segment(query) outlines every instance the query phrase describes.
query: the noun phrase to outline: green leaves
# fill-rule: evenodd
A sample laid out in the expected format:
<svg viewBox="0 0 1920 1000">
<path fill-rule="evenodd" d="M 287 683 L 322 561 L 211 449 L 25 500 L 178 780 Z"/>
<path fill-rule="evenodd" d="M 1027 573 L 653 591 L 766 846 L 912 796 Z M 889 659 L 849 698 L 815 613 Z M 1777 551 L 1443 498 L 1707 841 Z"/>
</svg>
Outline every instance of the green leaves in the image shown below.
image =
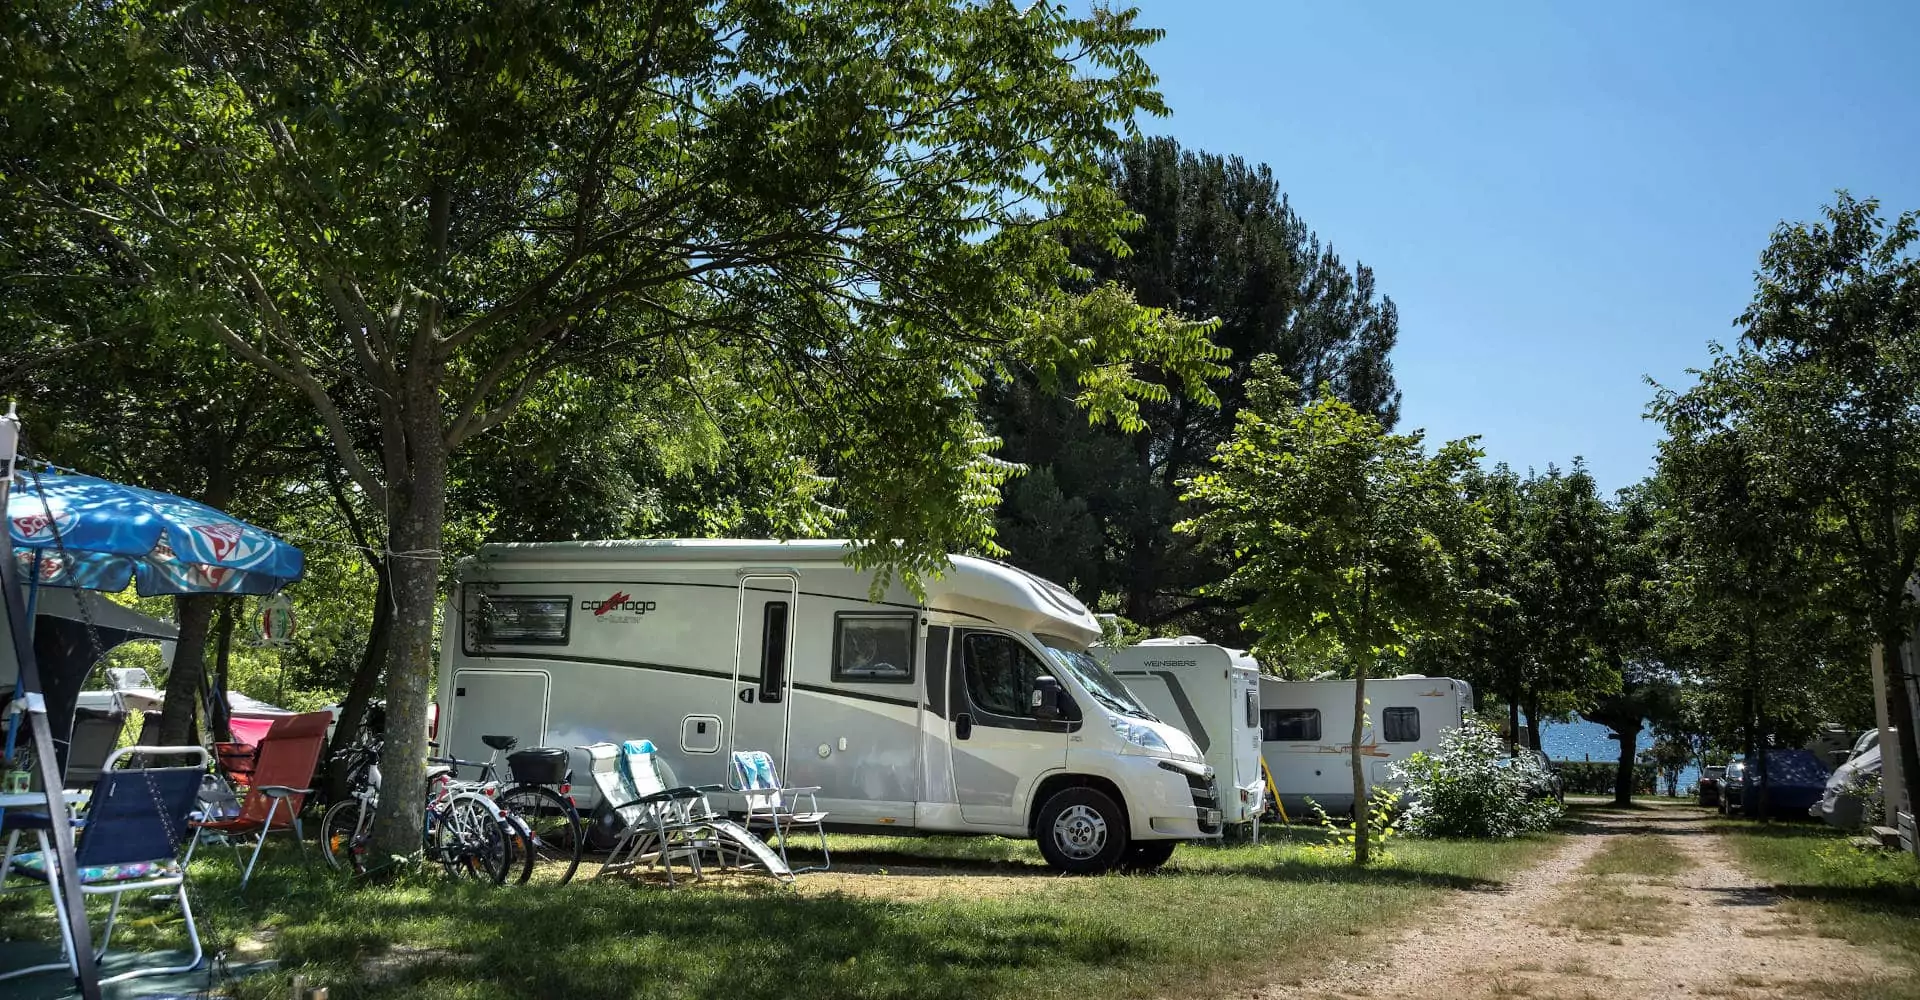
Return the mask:
<svg viewBox="0 0 1920 1000">
<path fill-rule="evenodd" d="M 1232 575 L 1221 585 L 1256 595 L 1246 611 L 1248 626 L 1261 632 L 1260 650 L 1275 663 L 1298 657 L 1354 657 L 1365 663 L 1399 646 L 1456 628 L 1471 586 L 1460 571 L 1463 557 L 1485 530 L 1485 513 L 1462 495 L 1462 480 L 1480 454 L 1468 441 L 1451 442 L 1429 456 L 1419 434 L 1392 435 L 1373 417 L 1325 393 L 1303 407 L 1288 402 L 1296 391 L 1269 363 L 1259 363 L 1248 396 L 1259 403 L 1242 410 L 1236 435 L 1217 450 L 1214 471 L 1189 479 L 1187 498 L 1201 503 L 1204 511 L 1177 527 L 1231 547 L 1239 559 Z"/>
</svg>

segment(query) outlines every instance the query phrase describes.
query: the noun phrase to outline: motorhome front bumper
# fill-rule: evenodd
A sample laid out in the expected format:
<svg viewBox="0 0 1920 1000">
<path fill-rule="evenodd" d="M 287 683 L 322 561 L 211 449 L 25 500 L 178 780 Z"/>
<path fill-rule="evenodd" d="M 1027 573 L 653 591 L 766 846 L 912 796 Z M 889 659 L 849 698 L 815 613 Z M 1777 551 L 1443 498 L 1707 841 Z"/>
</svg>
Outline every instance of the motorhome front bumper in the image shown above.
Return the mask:
<svg viewBox="0 0 1920 1000">
<path fill-rule="evenodd" d="M 1194 809 L 1195 820 L 1202 835 L 1213 836 L 1219 834 L 1222 826 L 1222 812 L 1219 805 L 1214 769 L 1210 766 L 1166 760 L 1162 760 L 1157 763 L 1163 769 L 1180 775 L 1186 783 Z"/>
</svg>

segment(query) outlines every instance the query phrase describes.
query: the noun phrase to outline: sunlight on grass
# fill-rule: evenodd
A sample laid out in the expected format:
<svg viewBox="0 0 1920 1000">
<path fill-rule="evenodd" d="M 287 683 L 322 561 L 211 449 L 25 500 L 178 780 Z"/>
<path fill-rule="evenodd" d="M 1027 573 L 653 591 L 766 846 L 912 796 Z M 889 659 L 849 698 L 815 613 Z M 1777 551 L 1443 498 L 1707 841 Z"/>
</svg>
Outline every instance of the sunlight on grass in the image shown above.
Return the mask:
<svg viewBox="0 0 1920 1000">
<path fill-rule="evenodd" d="M 1494 843 L 1398 840 L 1395 865 L 1364 870 L 1314 861 L 1301 847 L 1320 838 L 1317 830 L 1275 830 L 1262 846 L 1181 846 L 1163 873 L 1064 879 L 1045 867 L 1030 842 L 985 838 L 834 837 L 835 875 L 790 889 L 732 877 L 673 891 L 618 878 L 551 889 L 490 889 L 423 875 L 392 885 L 346 885 L 320 870 L 306 870 L 284 849 L 268 860 L 243 899 L 231 859 L 213 856 L 194 865 L 194 901 L 211 951 L 234 950 L 241 941 L 281 962 L 281 972 L 238 981 L 231 990 L 241 1000 L 280 1000 L 294 970 L 340 997 L 475 997 L 822 998 L 1156 997 L 1194 995 L 1320 971 L 1330 955 L 1367 946 L 1388 921 L 1409 919 L 1449 889 L 1489 887 L 1556 841 L 1549 837 Z M 179 945 L 178 923 L 163 921 L 128 934 L 128 947 Z M 19 896 L 0 897 L 0 923 L 8 927 L 45 904 Z M 916 893 L 915 886 L 944 879 L 949 889 L 935 896 Z"/>
<path fill-rule="evenodd" d="M 1599 876 L 1627 875 L 1670 877 L 1695 867 L 1695 862 L 1668 837 L 1646 834 L 1631 834 L 1617 838 L 1587 861 L 1583 869 L 1586 873 Z"/>
</svg>

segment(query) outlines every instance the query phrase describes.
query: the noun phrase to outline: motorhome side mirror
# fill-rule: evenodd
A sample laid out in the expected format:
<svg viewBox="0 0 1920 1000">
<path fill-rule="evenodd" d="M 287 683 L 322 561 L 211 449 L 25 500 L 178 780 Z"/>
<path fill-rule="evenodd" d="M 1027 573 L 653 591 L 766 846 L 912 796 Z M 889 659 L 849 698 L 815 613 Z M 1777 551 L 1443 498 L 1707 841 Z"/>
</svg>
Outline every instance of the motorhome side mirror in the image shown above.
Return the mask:
<svg viewBox="0 0 1920 1000">
<path fill-rule="evenodd" d="M 1030 715 L 1036 719 L 1048 721 L 1056 720 L 1061 717 L 1061 687 L 1056 678 L 1049 676 L 1040 676 L 1035 679 L 1029 705 Z"/>
</svg>

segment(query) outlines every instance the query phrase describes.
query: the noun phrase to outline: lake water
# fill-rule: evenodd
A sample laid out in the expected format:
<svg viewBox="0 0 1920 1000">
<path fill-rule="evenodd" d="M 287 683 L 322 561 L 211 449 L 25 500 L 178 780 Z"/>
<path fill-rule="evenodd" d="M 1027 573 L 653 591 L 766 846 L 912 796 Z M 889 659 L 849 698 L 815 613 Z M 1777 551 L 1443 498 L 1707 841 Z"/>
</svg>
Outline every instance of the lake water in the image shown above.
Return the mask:
<svg viewBox="0 0 1920 1000">
<path fill-rule="evenodd" d="M 1542 748 L 1549 758 L 1556 760 L 1613 762 L 1618 760 L 1618 743 L 1608 735 L 1612 730 L 1606 726 L 1584 720 L 1568 723 L 1546 723 L 1542 728 L 1541 736 Z M 1690 765 L 1681 772 L 1678 786 L 1683 793 L 1697 781 L 1698 766 Z M 1654 741 L 1651 731 L 1643 727 L 1636 742 L 1639 750 L 1650 749 Z"/>
</svg>

